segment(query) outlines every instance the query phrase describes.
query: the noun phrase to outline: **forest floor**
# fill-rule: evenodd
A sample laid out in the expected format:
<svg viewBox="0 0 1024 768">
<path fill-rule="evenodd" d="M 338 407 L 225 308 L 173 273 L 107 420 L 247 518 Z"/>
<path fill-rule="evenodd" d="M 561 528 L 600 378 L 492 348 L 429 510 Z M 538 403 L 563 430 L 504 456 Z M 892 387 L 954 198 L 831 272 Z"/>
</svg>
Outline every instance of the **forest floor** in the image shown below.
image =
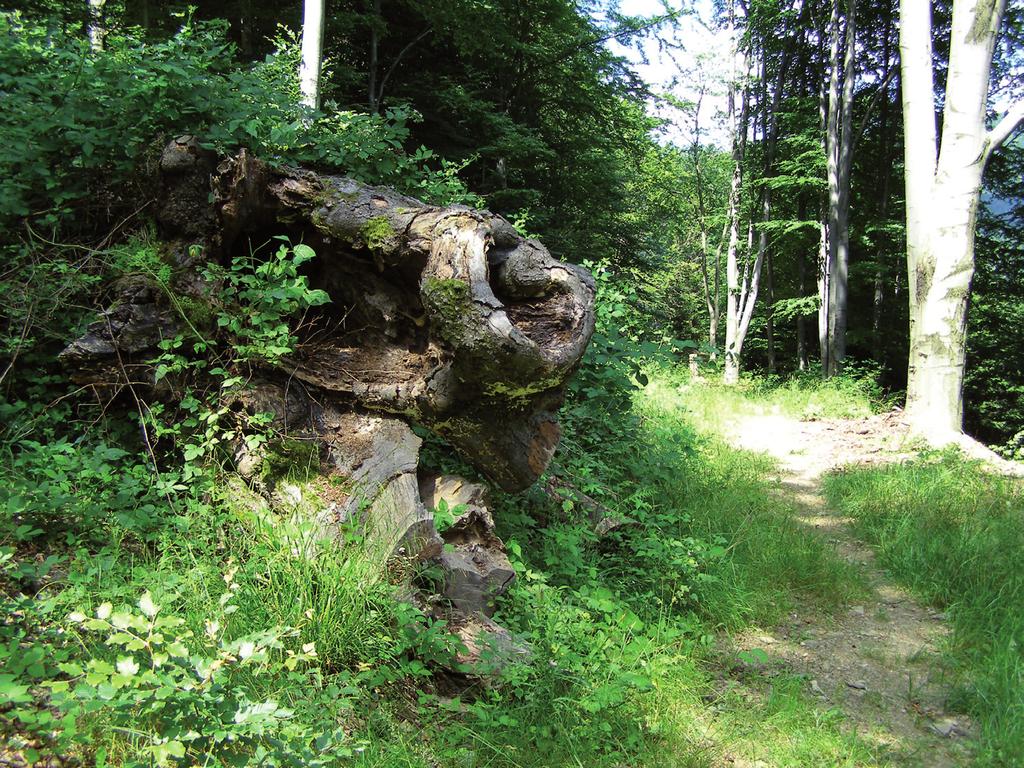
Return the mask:
<svg viewBox="0 0 1024 768">
<path fill-rule="evenodd" d="M 776 492 L 795 510 L 798 522 L 830 545 L 863 576 L 866 592 L 854 603 L 828 613 L 813 605 L 793 609 L 777 627 L 745 631 L 725 641 L 729 653 L 762 668 L 759 672 L 799 676 L 823 711 L 842 711 L 847 727 L 898 765 L 955 766 L 968 762 L 975 727 L 965 714 L 946 711 L 949 695 L 942 648 L 950 632 L 945 615 L 916 601 L 879 566 L 872 550 L 853 531 L 850 520 L 829 507 L 822 492 L 823 475 L 846 466 L 896 462 L 915 456 L 913 443 L 897 411 L 863 418 L 802 421 L 791 416 L 774 414 L 742 415 L 722 425 L 725 436 L 736 447 L 774 457 L 778 467 Z M 768 765 L 762 761 L 734 757 L 733 765 Z"/>
</svg>

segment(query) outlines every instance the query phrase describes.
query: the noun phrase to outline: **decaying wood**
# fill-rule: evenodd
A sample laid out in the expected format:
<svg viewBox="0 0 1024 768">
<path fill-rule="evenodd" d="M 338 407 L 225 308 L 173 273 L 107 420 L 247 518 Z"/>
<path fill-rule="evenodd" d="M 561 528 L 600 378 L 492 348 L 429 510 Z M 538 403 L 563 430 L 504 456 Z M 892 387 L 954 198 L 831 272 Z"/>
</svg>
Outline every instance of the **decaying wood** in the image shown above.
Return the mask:
<svg viewBox="0 0 1024 768">
<path fill-rule="evenodd" d="M 420 484 L 420 494 L 425 506 L 434 509 L 443 500 L 454 516 L 450 526 L 440 534 L 446 545 L 440 556 L 440 562 L 446 575 L 443 595 L 457 608 L 467 613 L 478 613 L 490 617 L 495 611 L 494 600 L 506 592 L 515 577 L 515 573 L 505 553 L 504 545 L 494 532 L 494 522 L 487 505 L 487 488 L 456 476 L 427 476 Z"/>
<path fill-rule="evenodd" d="M 324 290 L 332 301 L 305 318 L 294 353 L 278 365 L 247 369 L 248 385 L 233 408 L 240 413 L 271 412 L 279 435 L 316 445 L 316 472 L 331 481 L 316 521 L 327 534 L 358 524 L 384 553 L 414 561 L 439 561 L 447 575 L 444 596 L 454 609 L 488 624 L 494 602 L 515 576 L 497 537 L 482 487 L 456 478 L 424 475 L 419 466 L 420 440 L 410 426 L 422 427 L 442 437 L 471 464 L 506 491 L 522 490 L 544 473 L 560 438 L 557 414 L 567 384 L 594 330 L 592 277 L 582 269 L 555 261 L 538 241 L 524 238 L 501 216 L 461 206 L 435 207 L 391 190 L 302 169 L 271 166 L 245 151 L 220 161 L 187 136 L 168 144 L 161 161 L 161 197 L 157 215 L 162 234 L 179 265 L 171 290 L 192 300 L 211 302 L 217 289 L 203 281 L 203 265 L 249 254 L 259 260 L 267 243 L 279 234 L 312 247 L 318 257 L 304 266 L 311 287 Z M 141 283 L 121 286 L 113 306 L 61 354 L 73 377 L 82 382 L 110 381 L 113 367 L 141 381 L 158 342 L 180 331 L 176 307 L 154 286 Z M 459 512 L 442 540 L 435 527 L 432 510 L 441 498 Z M 240 471 L 259 483 L 260 454 L 247 454 L 240 442 L 236 457 Z"/>
<path fill-rule="evenodd" d="M 345 322 L 330 339 L 319 338 L 301 346 L 291 361 L 295 376 L 308 384 L 371 409 L 392 412 L 436 432 L 505 490 L 520 490 L 534 481 L 547 465 L 560 437 L 556 414 L 564 383 L 580 358 L 593 330 L 593 282 L 582 269 L 556 262 L 538 242 L 519 237 L 506 219 L 460 206 L 436 208 L 383 188 L 365 186 L 348 179 L 292 169 L 274 169 L 244 153 L 219 165 L 213 182 L 221 224 L 217 244 L 222 253 L 232 251 L 273 222 L 313 247 L 321 255 L 313 285 L 327 290 Z"/>
</svg>

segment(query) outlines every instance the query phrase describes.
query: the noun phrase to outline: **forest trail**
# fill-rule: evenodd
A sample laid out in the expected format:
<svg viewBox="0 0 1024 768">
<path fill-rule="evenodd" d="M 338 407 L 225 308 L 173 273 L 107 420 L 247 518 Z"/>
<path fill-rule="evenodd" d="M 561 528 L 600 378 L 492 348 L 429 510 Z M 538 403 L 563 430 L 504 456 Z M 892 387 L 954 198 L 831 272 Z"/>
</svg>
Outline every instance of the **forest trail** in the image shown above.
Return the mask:
<svg viewBox="0 0 1024 768">
<path fill-rule="evenodd" d="M 883 764 L 955 767 L 967 763 L 974 728 L 966 715 L 945 710 L 949 692 L 943 680 L 942 647 L 949 630 L 943 614 L 922 605 L 896 584 L 878 564 L 871 549 L 855 535 L 850 521 L 828 507 L 822 491 L 822 476 L 843 465 L 898 461 L 911 456 L 907 433 L 896 412 L 861 419 L 806 421 L 779 415 L 752 415 L 739 418 L 728 431 L 733 446 L 773 456 L 778 462 L 777 492 L 792 505 L 801 523 L 836 547 L 836 552 L 863 575 L 868 592 L 857 604 L 844 606 L 830 616 L 811 606 L 799 608 L 771 631 L 749 632 L 732 639 L 738 652 L 760 649 L 779 670 L 805 677 L 808 693 L 820 701 L 822 710 L 839 708 L 862 740 L 878 745 Z"/>
</svg>

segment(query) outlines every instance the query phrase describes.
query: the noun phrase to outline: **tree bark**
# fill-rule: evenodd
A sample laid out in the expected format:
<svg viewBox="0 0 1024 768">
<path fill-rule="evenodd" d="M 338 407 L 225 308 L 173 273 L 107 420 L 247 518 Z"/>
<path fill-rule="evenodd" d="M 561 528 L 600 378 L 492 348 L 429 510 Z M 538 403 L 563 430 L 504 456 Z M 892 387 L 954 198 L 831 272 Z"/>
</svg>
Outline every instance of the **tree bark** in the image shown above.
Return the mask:
<svg viewBox="0 0 1024 768">
<path fill-rule="evenodd" d="M 900 40 L 905 142 L 908 283 L 910 302 L 910 347 L 906 415 L 913 429 L 938 445 L 954 440 L 962 432 L 962 394 L 966 348 L 966 319 L 974 266 L 975 221 L 984 167 L 989 156 L 1024 121 L 1024 105 L 1017 103 L 991 131 L 986 131 L 985 120 L 993 49 L 1006 4 L 1000 0 L 958 0 L 954 1 L 941 144 L 937 134 L 934 112 L 931 7 L 928 0 L 901 0 Z"/>
<path fill-rule="evenodd" d="M 370 114 L 377 114 L 379 110 L 378 89 L 377 85 L 379 61 L 379 37 L 378 26 L 381 22 L 381 0 L 373 0 L 371 12 L 373 16 L 370 27 L 369 57 L 367 79 L 368 106 Z"/>
<path fill-rule="evenodd" d="M 320 105 L 320 75 L 322 63 L 322 57 L 324 26 L 325 0 L 304 0 L 303 29 L 301 47 L 300 84 L 301 102 L 310 109 L 318 109 Z"/>
<path fill-rule="evenodd" d="M 798 314 L 796 318 L 797 350 L 797 362 L 798 370 L 805 371 L 809 369 L 809 362 L 806 317 L 802 314 Z M 797 257 L 798 277 L 798 295 L 801 299 L 807 294 L 807 258 L 802 246 L 798 251 Z M 805 195 L 801 193 L 798 206 L 798 219 L 804 222 L 807 218 L 807 201 Z"/>
<path fill-rule="evenodd" d="M 826 134 L 829 198 L 828 214 L 827 289 L 827 334 L 826 353 L 823 357 L 823 376 L 829 377 L 840 373 L 845 359 L 848 293 L 850 176 L 852 163 L 852 119 L 856 30 L 855 17 L 856 9 L 855 0 L 847 0 L 845 34 L 841 28 L 839 0 L 833 0 L 831 15 L 831 41 L 828 119 Z M 842 88 L 840 93 L 840 65 L 842 69 Z M 842 65 L 839 58 L 842 50 Z"/>
<path fill-rule="evenodd" d="M 749 296 L 746 285 L 741 283 L 742 273 L 739 254 L 742 205 L 743 172 L 749 124 L 750 100 L 750 67 L 740 47 L 733 4 L 730 8 L 730 23 L 733 35 L 733 73 L 728 92 L 728 117 L 732 133 L 731 150 L 733 166 L 729 197 L 728 216 L 729 235 L 726 257 L 726 322 L 723 381 L 727 386 L 739 383 L 743 345 L 745 336 L 746 300 Z M 760 262 L 754 278 L 760 278 Z M 753 291 L 756 297 L 756 281 Z"/>
<path fill-rule="evenodd" d="M 94 53 L 104 50 L 106 32 L 104 14 L 106 0 L 88 0 L 88 20 L 87 31 L 90 43 L 90 47 Z"/>
</svg>

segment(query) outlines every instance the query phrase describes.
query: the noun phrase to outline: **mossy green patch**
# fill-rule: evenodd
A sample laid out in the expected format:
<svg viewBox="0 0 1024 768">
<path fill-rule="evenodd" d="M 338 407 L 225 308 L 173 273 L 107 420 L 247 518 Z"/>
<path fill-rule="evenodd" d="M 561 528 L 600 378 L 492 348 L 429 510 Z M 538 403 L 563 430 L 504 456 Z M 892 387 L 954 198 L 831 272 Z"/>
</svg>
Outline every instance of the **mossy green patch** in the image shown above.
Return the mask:
<svg viewBox="0 0 1024 768">
<path fill-rule="evenodd" d="M 189 326 L 197 331 L 213 330 L 215 326 L 216 314 L 213 307 L 208 301 L 190 296 L 178 295 L 172 295 L 172 302 L 179 313 Z"/>
<path fill-rule="evenodd" d="M 429 278 L 423 287 L 422 294 L 441 339 L 449 343 L 457 342 L 459 335 L 458 330 L 472 309 L 469 283 L 456 279 Z"/>
<path fill-rule="evenodd" d="M 260 478 L 266 481 L 290 480 L 300 482 L 306 482 L 319 472 L 319 450 L 317 444 L 311 441 L 304 441 L 291 438 L 282 438 L 268 443 L 260 470 Z"/>
<path fill-rule="evenodd" d="M 379 251 L 384 249 L 390 242 L 394 238 L 396 234 L 387 217 L 382 216 L 372 218 L 361 227 L 360 234 L 366 245 L 372 251 Z"/>
</svg>

